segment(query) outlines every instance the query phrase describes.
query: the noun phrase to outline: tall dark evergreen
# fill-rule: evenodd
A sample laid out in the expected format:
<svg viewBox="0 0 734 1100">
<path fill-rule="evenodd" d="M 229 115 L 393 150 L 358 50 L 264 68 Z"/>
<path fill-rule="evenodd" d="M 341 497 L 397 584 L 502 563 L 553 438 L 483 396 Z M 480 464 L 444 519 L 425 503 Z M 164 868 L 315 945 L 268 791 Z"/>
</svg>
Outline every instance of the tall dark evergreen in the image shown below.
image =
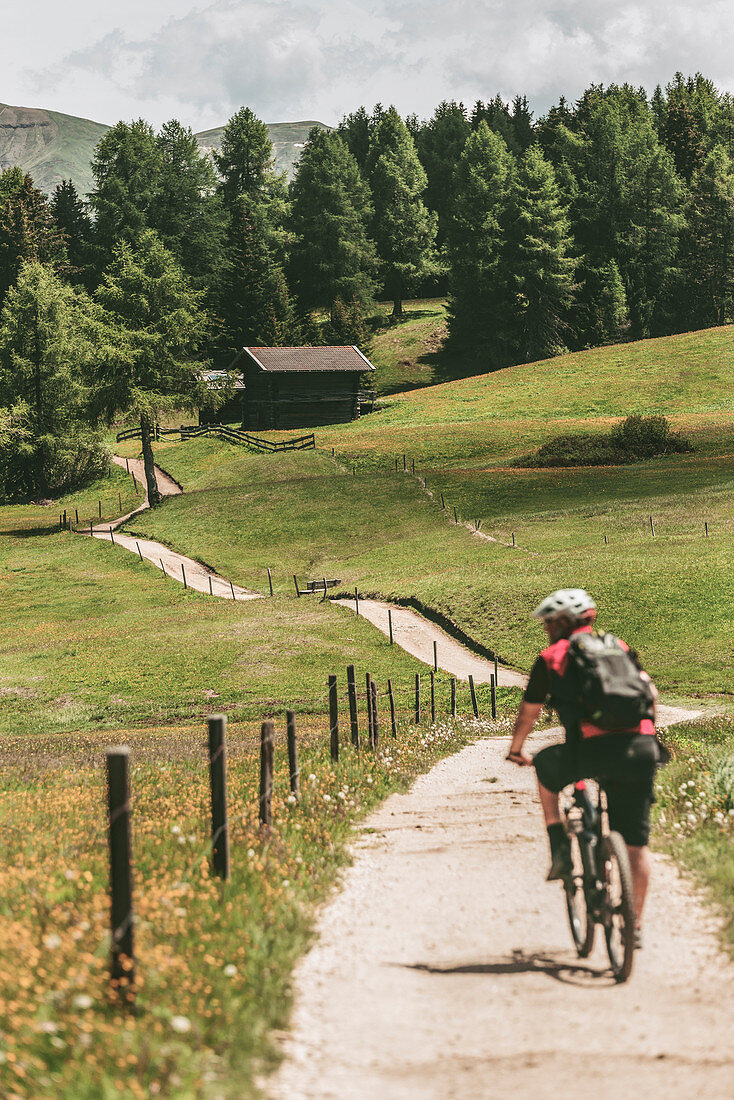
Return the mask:
<svg viewBox="0 0 734 1100">
<path fill-rule="evenodd" d="M 452 182 L 455 168 L 471 130 L 464 106 L 455 102 L 441 101 L 432 118 L 419 129 L 416 140 L 416 148 L 427 177 L 427 184 L 424 198 L 427 207 L 438 215 L 438 228 L 437 241 L 439 245 L 444 243 L 452 200 Z"/>
<path fill-rule="evenodd" d="M 413 139 L 395 108 L 391 107 L 384 115 L 374 133 L 368 163 L 368 169 L 374 204 L 373 234 L 378 252 L 380 277 L 386 294 L 393 302 L 393 316 L 401 315 L 403 299 L 415 291 L 422 280 L 435 270 L 435 241 L 437 229 L 437 216 L 427 209 L 423 198 L 427 184 L 427 177 L 418 157 Z"/>
<path fill-rule="evenodd" d="M 200 147 L 191 129 L 172 119 L 163 125 L 155 140 L 158 157 L 159 186 L 150 213 L 150 227 L 156 231 L 163 244 L 174 256 L 194 285 L 201 289 L 216 285 L 221 273 L 224 214 L 217 188 L 217 178 L 211 160 Z"/>
<path fill-rule="evenodd" d="M 734 319 L 734 163 L 725 149 L 718 144 L 708 155 L 693 179 L 686 211 L 686 226 L 682 236 L 678 290 L 674 307 L 680 328 L 697 328 L 724 324 Z"/>
<path fill-rule="evenodd" d="M 215 162 L 221 177 L 221 189 L 225 203 L 229 208 L 242 194 L 255 198 L 266 190 L 274 172 L 274 158 L 272 142 L 266 124 L 259 119 L 249 107 L 242 107 L 229 120 L 224 130 L 220 149 L 215 155 Z"/>
<path fill-rule="evenodd" d="M 283 271 L 269 248 L 267 227 L 262 224 L 264 215 L 263 205 L 256 200 L 243 194 L 231 207 L 226 237 L 227 266 L 222 279 L 220 305 L 224 323 L 224 345 L 230 357 L 247 345 L 277 346 L 298 343 L 300 335 L 290 295 Z"/>
<path fill-rule="evenodd" d="M 88 198 L 95 218 L 94 231 L 95 261 L 98 277 L 111 260 L 114 249 L 121 240 L 133 244 L 154 224 L 156 204 L 161 191 L 161 160 L 154 130 L 145 120 L 139 119 L 131 123 L 120 121 L 103 135 L 95 150 L 92 163 L 95 185 Z"/>
<path fill-rule="evenodd" d="M 92 281 L 89 268 L 91 260 L 92 223 L 85 205 L 80 198 L 71 179 L 61 181 L 54 191 L 50 199 L 50 208 L 57 226 L 63 235 L 69 263 L 68 278 L 75 284 L 89 287 Z"/>
<path fill-rule="evenodd" d="M 364 305 L 370 301 L 374 292 L 373 276 L 376 262 L 374 245 L 368 235 L 368 226 L 373 213 L 368 187 L 360 172 L 356 161 L 338 134 L 314 128 L 301 155 L 291 188 L 293 241 L 290 264 L 293 285 L 302 309 L 310 310 L 320 306 L 330 309 L 337 297 L 346 302 L 356 300 Z"/>
<path fill-rule="evenodd" d="M 567 212 L 563 205 L 552 167 L 544 157 L 538 145 L 532 145 L 518 163 L 511 201 L 506 260 L 515 289 L 512 313 L 513 358 L 519 361 L 529 361 L 548 357 L 565 350 L 569 332 L 569 309 L 573 295 L 575 262 L 571 256 L 572 243 Z"/>
<path fill-rule="evenodd" d="M 24 262 L 33 261 L 51 265 L 59 272 L 66 273 L 68 268 L 67 255 L 63 236 L 58 227 L 45 195 L 34 186 L 32 179 L 19 168 L 13 167 L 0 173 L 0 310 L 11 286 L 15 283 Z"/>
<path fill-rule="evenodd" d="M 454 179 L 454 205 L 448 233 L 448 252 L 450 264 L 450 340 L 456 347 L 491 370 L 504 366 L 510 361 L 513 335 L 511 319 L 515 291 L 507 261 L 507 236 L 514 171 L 514 160 L 501 136 L 491 130 L 485 121 L 481 121 L 468 139 L 458 163 Z"/>
<path fill-rule="evenodd" d="M 630 317 L 630 335 L 638 339 L 658 330 L 663 321 L 658 312 L 665 288 L 673 272 L 681 220 L 682 185 L 669 152 L 658 142 L 645 94 L 625 86 L 606 89 L 591 88 L 580 101 L 575 121 L 575 140 L 570 149 L 577 189 L 571 212 L 577 249 L 580 255 L 577 339 L 581 346 L 593 340 L 601 272 L 614 260 L 624 282 Z"/>
</svg>

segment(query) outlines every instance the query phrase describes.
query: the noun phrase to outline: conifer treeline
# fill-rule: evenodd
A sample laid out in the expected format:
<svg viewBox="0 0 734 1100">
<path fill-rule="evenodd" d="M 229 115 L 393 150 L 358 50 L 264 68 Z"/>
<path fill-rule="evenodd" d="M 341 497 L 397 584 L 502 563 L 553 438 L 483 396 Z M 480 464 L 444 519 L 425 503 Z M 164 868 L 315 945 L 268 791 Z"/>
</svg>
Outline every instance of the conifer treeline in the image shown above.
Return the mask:
<svg viewBox="0 0 734 1100">
<path fill-rule="evenodd" d="M 0 305 L 28 257 L 49 265 L 62 279 L 94 292 L 121 241 L 132 245 L 151 230 L 189 278 L 213 319 L 211 342 L 223 359 L 245 343 L 362 342 L 365 317 L 376 298 L 389 298 L 397 315 L 408 295 L 449 293 L 451 343 L 457 352 L 491 369 L 572 349 L 729 322 L 734 308 L 734 167 L 732 160 L 733 101 L 700 75 L 686 79 L 679 75 L 651 96 L 630 86 L 590 87 L 573 107 L 563 100 L 535 121 L 525 99 L 478 101 L 470 111 L 455 102 L 442 102 L 429 120 L 401 119 L 395 108 L 358 109 L 331 131 L 312 129 L 290 185 L 276 172 L 267 128 L 245 107 L 225 127 L 221 150 L 212 159 L 201 152 L 191 131 L 172 120 L 157 133 L 144 121 L 118 124 L 105 134 L 94 153 L 94 189 L 84 204 L 67 180 L 48 201 L 17 168 L 0 174 Z M 326 311 L 326 326 L 313 322 L 315 311 Z"/>
</svg>

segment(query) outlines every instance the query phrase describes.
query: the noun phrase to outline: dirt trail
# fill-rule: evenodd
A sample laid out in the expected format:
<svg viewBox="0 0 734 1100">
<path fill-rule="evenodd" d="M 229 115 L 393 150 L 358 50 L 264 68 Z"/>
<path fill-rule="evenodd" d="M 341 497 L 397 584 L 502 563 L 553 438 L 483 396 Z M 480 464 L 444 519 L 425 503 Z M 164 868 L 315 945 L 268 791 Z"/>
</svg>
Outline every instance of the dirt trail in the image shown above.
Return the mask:
<svg viewBox="0 0 734 1100">
<path fill-rule="evenodd" d="M 546 842 L 534 791 L 534 772 L 504 762 L 508 739 L 485 739 L 440 763 L 405 795 L 393 795 L 361 828 L 353 867 L 345 873 L 340 894 L 321 914 L 317 944 L 296 969 L 292 1031 L 284 1041 L 285 1062 L 267 1087 L 273 1100 L 466 1100 L 512 1096 L 551 1100 L 591 1091 L 596 1100 L 663 1097 L 667 1100 L 730 1100 L 734 1092 L 731 1028 L 734 1017 L 734 966 L 718 951 L 715 922 L 667 858 L 655 856 L 644 949 L 638 953 L 630 982 L 614 986 L 600 941 L 589 960 L 579 960 L 571 948 L 560 885 L 544 882 L 547 859 Z M 533 737 L 535 748 L 549 740 L 548 732 Z"/>
<path fill-rule="evenodd" d="M 131 512 L 114 520 L 93 526 L 92 533 L 95 538 L 111 541 L 150 562 L 168 576 L 192 589 L 221 598 L 244 601 L 261 598 L 260 594 L 249 591 L 220 576 L 197 561 L 174 551 L 162 544 L 152 540 L 134 538 L 117 530 L 123 523 L 147 509 L 149 505 L 146 491 L 146 497 L 142 505 Z M 156 473 L 159 490 L 164 497 L 182 493 L 181 487 L 160 468 L 156 467 Z M 113 455 L 113 461 L 120 466 L 128 468 L 142 485 L 146 486 L 143 459 L 127 459 Z"/>
<path fill-rule="evenodd" d="M 388 610 L 392 613 L 393 633 L 394 641 L 414 657 L 432 666 L 434 658 L 433 641 L 437 643 L 436 653 L 438 666 L 450 674 L 466 681 L 471 674 L 477 683 L 488 683 L 494 670 L 494 663 L 475 655 L 439 627 L 412 610 L 385 602 L 359 598 L 359 614 L 369 620 L 385 635 L 389 637 Z M 500 666 L 498 670 L 498 681 L 501 686 L 523 685 L 528 677 L 518 671 Z M 355 599 L 340 599 L 332 601 L 354 611 Z"/>
</svg>

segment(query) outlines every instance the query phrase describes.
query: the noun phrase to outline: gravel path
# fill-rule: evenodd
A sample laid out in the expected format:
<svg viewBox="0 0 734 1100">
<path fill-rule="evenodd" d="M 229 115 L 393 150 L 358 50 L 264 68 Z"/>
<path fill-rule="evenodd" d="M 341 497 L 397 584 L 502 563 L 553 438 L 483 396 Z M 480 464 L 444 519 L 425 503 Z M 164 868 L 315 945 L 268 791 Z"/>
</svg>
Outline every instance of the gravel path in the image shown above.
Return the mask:
<svg viewBox="0 0 734 1100">
<path fill-rule="evenodd" d="M 734 1083 L 731 1036 L 734 1017 L 734 966 L 718 951 L 715 921 L 668 859 L 656 854 L 646 922 L 646 940 L 628 984 L 615 986 L 600 942 L 589 960 L 579 960 L 571 948 L 560 884 L 544 882 L 548 854 L 531 769 L 519 769 L 504 761 L 508 739 L 484 739 L 439 764 L 406 794 L 392 796 L 359 830 L 354 864 L 345 874 L 339 895 L 322 912 L 316 945 L 296 969 L 292 1032 L 284 1040 L 285 1062 L 266 1086 L 273 1100 L 465 1100 L 511 1096 L 547 1100 L 589 1092 L 597 1099 L 732 1100 Z M 548 741 L 548 731 L 533 737 L 535 749 Z"/>
<path fill-rule="evenodd" d="M 138 539 L 117 530 L 122 524 L 149 507 L 146 491 L 145 501 L 135 510 L 110 522 L 93 526 L 92 533 L 95 538 L 111 541 L 150 562 L 167 576 L 188 587 L 215 597 L 244 601 L 261 598 L 260 594 L 245 589 L 220 576 L 197 561 L 174 551 L 159 542 L 146 539 Z M 179 495 L 182 491 L 181 487 L 160 468 L 156 467 L 156 474 L 159 490 L 163 496 Z M 115 463 L 130 470 L 142 485 L 146 486 L 143 459 L 126 459 L 119 456 L 112 456 Z"/>
</svg>

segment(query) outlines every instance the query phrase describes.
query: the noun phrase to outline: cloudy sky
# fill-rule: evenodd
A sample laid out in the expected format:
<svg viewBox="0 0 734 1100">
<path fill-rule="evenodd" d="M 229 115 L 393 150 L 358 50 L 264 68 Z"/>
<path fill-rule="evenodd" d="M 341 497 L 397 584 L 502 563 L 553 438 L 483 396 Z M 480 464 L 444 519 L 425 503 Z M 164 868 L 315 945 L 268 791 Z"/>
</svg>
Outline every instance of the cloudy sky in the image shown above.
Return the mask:
<svg viewBox="0 0 734 1100">
<path fill-rule="evenodd" d="M 401 112 L 428 116 L 440 99 L 462 99 L 469 104 L 499 91 L 505 98 L 525 92 L 537 114 L 563 94 L 572 99 L 591 82 L 627 81 L 650 89 L 670 79 L 676 70 L 706 73 L 720 88 L 734 92 L 734 0 L 421 0 L 179 0 L 130 0 L 113 5 L 95 0 L 26 0 L 6 3 L 2 15 L 2 62 L 0 66 L 0 102 L 43 107 L 108 122 L 142 115 L 156 125 L 174 116 L 198 130 L 222 124 L 238 106 L 247 105 L 268 122 L 316 119 L 331 124 L 361 104 L 395 103 Z"/>
</svg>

